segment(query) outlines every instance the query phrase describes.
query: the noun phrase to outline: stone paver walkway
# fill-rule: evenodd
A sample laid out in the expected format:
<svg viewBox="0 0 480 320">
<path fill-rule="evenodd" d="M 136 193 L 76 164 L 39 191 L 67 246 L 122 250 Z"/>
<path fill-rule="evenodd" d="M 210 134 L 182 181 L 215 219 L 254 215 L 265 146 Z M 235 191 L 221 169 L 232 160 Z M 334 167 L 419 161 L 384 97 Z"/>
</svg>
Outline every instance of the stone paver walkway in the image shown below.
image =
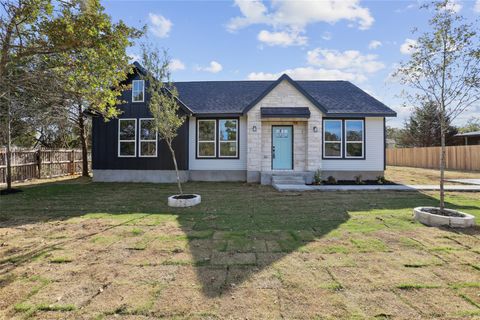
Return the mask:
<svg viewBox="0 0 480 320">
<path fill-rule="evenodd" d="M 416 191 L 435 191 L 439 190 L 439 185 L 300 185 L 278 184 L 272 186 L 279 191 Z M 457 191 L 480 192 L 480 185 L 445 185 L 445 191 Z"/>
<path fill-rule="evenodd" d="M 446 181 L 459 183 L 473 185 L 480 185 L 480 179 L 447 179 Z"/>
</svg>

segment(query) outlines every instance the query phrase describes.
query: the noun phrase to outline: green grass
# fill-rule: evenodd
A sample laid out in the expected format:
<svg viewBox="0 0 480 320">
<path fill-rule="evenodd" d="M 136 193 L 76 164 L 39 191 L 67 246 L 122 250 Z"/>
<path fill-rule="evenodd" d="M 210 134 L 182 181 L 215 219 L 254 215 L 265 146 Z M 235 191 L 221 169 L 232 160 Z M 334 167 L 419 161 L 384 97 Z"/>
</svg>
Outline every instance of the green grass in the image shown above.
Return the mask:
<svg viewBox="0 0 480 320">
<path fill-rule="evenodd" d="M 369 273 L 385 269 L 385 274 L 427 273 L 441 261 L 447 271 L 451 260 L 429 260 L 418 256 L 459 255 L 458 267 L 464 272 L 478 272 L 480 267 L 475 261 L 475 253 L 467 248 L 461 252 L 441 237 L 454 231 L 423 226 L 412 219 L 412 207 L 438 204 L 437 193 L 401 192 L 309 192 L 294 194 L 276 192 L 271 187 L 239 183 L 185 183 L 184 191 L 202 194 L 202 205 L 190 208 L 168 208 L 166 198 L 176 191 L 174 185 L 95 183 L 82 183 L 57 183 L 25 187 L 24 192 L 3 197 L 0 221 L 6 228 L 38 224 L 35 239 L 7 236 L 9 245 L 20 250 L 2 256 L 2 262 L 26 270 L 38 270 L 41 276 L 22 279 L 2 276 L 0 284 L 10 286 L 20 281 L 28 284 L 28 293 L 9 305 L 23 317 L 42 311 L 82 313 L 72 305 L 42 305 L 38 294 L 51 289 L 49 277 L 59 279 L 58 275 L 81 266 L 105 263 L 94 259 L 98 252 L 122 278 L 121 282 L 135 289 L 140 283 L 134 273 L 145 269 L 144 278 L 164 275 L 151 270 L 164 270 L 170 294 L 161 295 L 162 303 L 152 304 L 147 295 L 144 305 L 108 309 L 117 314 L 153 316 L 165 314 L 188 318 L 193 314 L 176 307 L 176 299 L 183 303 L 186 311 L 192 304 L 181 299 L 195 299 L 196 313 L 209 312 L 208 303 L 214 300 L 221 304 L 227 299 L 231 303 L 253 307 L 251 299 L 260 299 L 257 288 L 281 285 L 281 295 L 303 298 L 291 298 L 294 305 L 307 304 L 309 295 L 322 294 L 336 295 L 332 302 L 340 304 L 334 311 L 343 316 L 340 295 L 358 287 L 392 291 L 391 282 L 382 282 Z M 454 283 L 440 282 L 433 271 L 431 277 L 422 278 L 422 284 L 400 278 L 394 291 L 436 288 L 453 291 L 457 296 L 478 287 L 478 283 L 458 277 Z M 480 202 L 473 193 L 447 193 L 447 206 L 480 216 Z M 235 287 L 242 291 L 244 287 L 254 288 L 253 295 L 237 296 Z M 162 308 L 164 299 L 173 311 L 151 313 L 151 309 Z M 94 280 L 102 268 L 82 271 Z M 38 251 L 31 243 L 45 238 L 49 239 L 50 246 L 38 241 Z M 52 238 L 54 228 L 61 229 L 61 238 Z M 352 318 L 360 308 L 348 309 L 348 318 Z M 261 290 L 267 299 L 273 290 Z M 459 238 L 472 236 L 455 231 Z M 247 314 L 234 313 L 232 317 L 247 317 Z M 78 285 L 77 278 L 67 277 L 73 284 Z M 327 310 L 325 318 L 337 317 Z M 351 306 L 366 303 L 357 299 Z M 283 307 L 286 312 L 295 307 L 291 305 Z M 437 290 L 424 290 L 428 296 Z M 192 294 L 191 290 L 201 290 L 201 294 Z M 284 318 L 296 318 L 294 314 L 287 314 Z M 274 312 L 279 306 L 267 306 Z M 368 306 L 361 305 L 361 310 L 369 310 Z M 89 314 L 87 318 L 105 315 Z M 317 299 L 331 299 L 328 295 Z M 316 318 L 313 314 L 304 317 Z"/>
<path fill-rule="evenodd" d="M 429 289 L 440 288 L 442 287 L 438 285 L 428 284 L 423 284 L 409 283 L 405 283 L 403 284 L 397 285 L 397 288 L 403 290 L 425 289 Z"/>
</svg>

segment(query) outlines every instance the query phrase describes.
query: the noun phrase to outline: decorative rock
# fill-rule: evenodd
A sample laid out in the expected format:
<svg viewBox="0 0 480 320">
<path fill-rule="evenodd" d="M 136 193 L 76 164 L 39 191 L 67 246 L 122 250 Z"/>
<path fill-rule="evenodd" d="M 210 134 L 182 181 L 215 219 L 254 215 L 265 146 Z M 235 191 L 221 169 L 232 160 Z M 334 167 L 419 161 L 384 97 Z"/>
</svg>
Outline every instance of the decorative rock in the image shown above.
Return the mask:
<svg viewBox="0 0 480 320">
<path fill-rule="evenodd" d="M 450 209 L 444 209 L 444 210 L 461 215 L 461 217 L 457 216 L 446 216 L 433 214 L 423 210 L 426 209 L 439 209 L 434 207 L 417 207 L 413 209 L 414 218 L 421 223 L 430 226 L 449 226 L 455 228 L 466 228 L 471 227 L 475 225 L 475 217 L 472 215 L 458 211 Z"/>
<path fill-rule="evenodd" d="M 174 195 L 169 197 L 168 200 L 168 206 L 173 207 L 189 207 L 194 206 L 201 203 L 201 196 L 196 194 L 185 194 L 183 195 Z"/>
</svg>

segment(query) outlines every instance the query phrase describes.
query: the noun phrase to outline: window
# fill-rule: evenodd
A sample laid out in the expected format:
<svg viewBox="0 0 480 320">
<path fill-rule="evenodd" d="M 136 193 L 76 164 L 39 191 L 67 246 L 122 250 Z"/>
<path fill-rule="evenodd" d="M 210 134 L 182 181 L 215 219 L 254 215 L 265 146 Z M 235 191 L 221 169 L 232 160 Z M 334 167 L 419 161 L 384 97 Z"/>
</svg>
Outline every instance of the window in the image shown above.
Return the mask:
<svg viewBox="0 0 480 320">
<path fill-rule="evenodd" d="M 323 135 L 324 139 L 323 150 L 323 154 L 325 158 L 342 158 L 342 120 L 324 120 L 324 133 Z"/>
<path fill-rule="evenodd" d="M 216 120 L 198 120 L 197 125 L 197 136 L 198 140 L 197 147 L 197 156 L 201 158 L 212 158 L 216 157 Z"/>
<path fill-rule="evenodd" d="M 136 157 L 136 119 L 119 119 L 118 128 L 118 157 Z"/>
<path fill-rule="evenodd" d="M 364 152 L 363 142 L 364 128 L 364 120 L 345 120 L 345 158 L 363 158 Z"/>
<path fill-rule="evenodd" d="M 141 119 L 139 124 L 140 128 L 140 142 L 139 153 L 140 157 L 157 157 L 157 131 L 155 125 L 155 119 Z"/>
<path fill-rule="evenodd" d="M 133 80 L 132 83 L 132 102 L 144 102 L 144 80 Z"/>
<path fill-rule="evenodd" d="M 238 159 L 239 151 L 239 119 L 231 119 L 225 118 L 223 119 L 197 119 L 197 158 L 206 158 L 229 159 Z"/>
<path fill-rule="evenodd" d="M 238 151 L 237 133 L 238 129 L 238 120 L 234 119 L 220 119 L 219 122 L 219 142 L 220 146 L 219 147 L 220 157 L 237 157 Z"/>
<path fill-rule="evenodd" d="M 323 158 L 328 159 L 330 158 L 335 159 L 364 159 L 365 157 L 364 143 L 365 139 L 365 124 L 364 119 L 325 119 L 323 127 Z"/>
</svg>

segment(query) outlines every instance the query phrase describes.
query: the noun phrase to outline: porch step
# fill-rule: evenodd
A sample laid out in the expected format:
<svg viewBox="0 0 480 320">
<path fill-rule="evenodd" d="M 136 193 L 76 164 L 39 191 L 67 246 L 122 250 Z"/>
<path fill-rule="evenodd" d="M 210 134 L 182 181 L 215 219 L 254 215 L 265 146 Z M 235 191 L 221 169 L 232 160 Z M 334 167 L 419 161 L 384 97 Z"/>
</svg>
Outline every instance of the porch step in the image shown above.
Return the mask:
<svg viewBox="0 0 480 320">
<path fill-rule="evenodd" d="M 272 185 L 305 185 L 305 179 L 303 176 L 295 175 L 273 175 L 272 178 Z"/>
</svg>

